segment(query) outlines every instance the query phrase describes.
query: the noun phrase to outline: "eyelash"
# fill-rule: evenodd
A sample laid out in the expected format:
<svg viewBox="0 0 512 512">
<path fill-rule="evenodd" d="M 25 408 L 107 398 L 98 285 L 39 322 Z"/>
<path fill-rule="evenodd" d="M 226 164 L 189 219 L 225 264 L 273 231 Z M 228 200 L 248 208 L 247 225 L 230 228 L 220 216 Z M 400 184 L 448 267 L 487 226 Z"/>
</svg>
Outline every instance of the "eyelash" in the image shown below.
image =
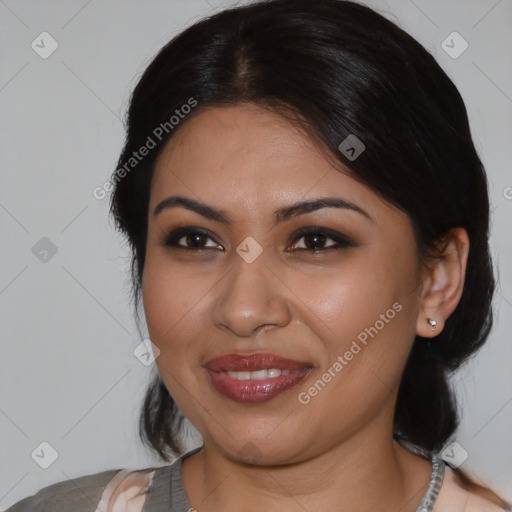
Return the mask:
<svg viewBox="0 0 512 512">
<path fill-rule="evenodd" d="M 329 251 L 353 247 L 355 246 L 346 236 L 326 228 L 315 226 L 304 228 L 293 234 L 289 241 L 294 245 L 302 238 L 313 235 L 319 235 L 332 240 L 336 244 L 329 247 L 320 249 L 310 249 L 306 248 L 294 249 L 297 251 L 305 251 L 316 254 L 321 253 L 325 253 Z M 192 248 L 177 244 L 180 240 L 190 234 L 198 234 L 203 235 L 209 238 L 219 245 L 205 230 L 191 226 L 178 228 L 167 235 L 160 242 L 162 246 L 174 249 L 197 252 L 202 252 L 214 249 L 213 247 L 206 247 Z"/>
</svg>

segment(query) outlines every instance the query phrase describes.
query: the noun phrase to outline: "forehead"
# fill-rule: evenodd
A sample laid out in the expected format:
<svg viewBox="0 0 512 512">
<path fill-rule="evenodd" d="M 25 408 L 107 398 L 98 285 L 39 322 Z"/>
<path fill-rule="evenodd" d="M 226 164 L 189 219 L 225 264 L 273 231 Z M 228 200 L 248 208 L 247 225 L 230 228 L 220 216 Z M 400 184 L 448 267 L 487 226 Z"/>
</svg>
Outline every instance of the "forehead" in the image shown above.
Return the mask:
<svg viewBox="0 0 512 512">
<path fill-rule="evenodd" d="M 171 194 L 182 194 L 204 202 L 222 204 L 226 209 L 237 208 L 255 212 L 267 207 L 272 208 L 303 199 L 329 195 L 340 197 L 364 204 L 367 211 L 387 206 L 374 192 L 348 175 L 349 170 L 340 164 L 335 169 L 333 162 L 319 146 L 297 126 L 275 113 L 251 104 L 242 104 L 237 106 L 210 108 L 196 114 L 184 123 L 164 148 L 156 162 L 151 191 L 151 206 Z"/>
<path fill-rule="evenodd" d="M 228 170 L 248 178 L 265 177 L 265 169 L 274 170 L 278 167 L 287 172 L 298 167 L 300 162 L 306 157 L 309 162 L 313 161 L 326 167 L 325 155 L 315 148 L 312 140 L 306 135 L 302 133 L 299 127 L 273 112 L 251 104 L 241 104 L 236 106 L 209 108 L 198 113 L 185 122 L 167 144 L 157 162 L 156 171 L 172 167 L 179 171 L 185 163 L 189 168 L 188 173 L 201 173 L 211 175 L 213 171 Z M 226 178 L 231 176 L 224 174 Z"/>
</svg>

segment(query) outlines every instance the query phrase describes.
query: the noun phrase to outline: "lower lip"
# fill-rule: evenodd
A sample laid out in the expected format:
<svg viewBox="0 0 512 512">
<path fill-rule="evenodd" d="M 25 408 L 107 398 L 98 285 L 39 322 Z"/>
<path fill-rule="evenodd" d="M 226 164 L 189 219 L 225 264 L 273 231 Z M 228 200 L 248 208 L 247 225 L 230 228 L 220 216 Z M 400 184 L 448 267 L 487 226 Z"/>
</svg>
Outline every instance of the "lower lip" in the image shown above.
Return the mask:
<svg viewBox="0 0 512 512">
<path fill-rule="evenodd" d="M 260 403 L 268 401 L 296 385 L 310 373 L 311 368 L 304 368 L 289 374 L 276 377 L 259 380 L 239 380 L 232 378 L 225 374 L 206 368 L 209 374 L 213 385 L 218 392 L 231 399 L 237 402 L 244 403 Z"/>
</svg>

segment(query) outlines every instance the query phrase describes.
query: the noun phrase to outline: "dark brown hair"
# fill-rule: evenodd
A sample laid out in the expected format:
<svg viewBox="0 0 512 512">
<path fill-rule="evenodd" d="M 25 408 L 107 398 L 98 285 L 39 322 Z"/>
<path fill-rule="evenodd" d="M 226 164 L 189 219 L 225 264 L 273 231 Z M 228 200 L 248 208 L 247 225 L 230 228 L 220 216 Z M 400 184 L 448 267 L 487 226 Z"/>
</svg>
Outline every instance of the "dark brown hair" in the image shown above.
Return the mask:
<svg viewBox="0 0 512 512">
<path fill-rule="evenodd" d="M 348 0 L 265 0 L 219 12 L 192 25 L 165 45 L 146 69 L 133 92 L 128 113 L 126 142 L 118 163 L 120 169 L 152 135 L 156 146 L 136 167 L 121 178 L 117 173 L 110 209 L 119 230 L 126 235 L 133 252 L 132 267 L 133 297 L 137 313 L 144 267 L 149 193 L 154 164 L 163 146 L 186 121 L 207 107 L 250 102 L 294 118 L 333 157 L 349 168 L 351 175 L 411 217 L 421 258 L 426 261 L 435 253 L 436 245 L 451 228 L 462 226 L 469 234 L 470 248 L 465 285 L 459 304 L 433 343 L 417 335 L 400 384 L 394 419 L 394 434 L 430 451 L 439 451 L 455 432 L 460 418 L 448 377 L 484 344 L 492 324 L 491 303 L 495 285 L 488 243 L 489 205 L 486 174 L 472 141 L 465 105 L 455 85 L 423 46 L 395 24 L 368 7 Z M 164 461 L 182 453 L 180 431 L 184 419 L 158 374 L 149 386 L 142 408 L 140 421 L 141 437 Z M 365 151 L 355 160 L 349 162 L 337 147 L 351 133 L 365 143 Z M 169 118 L 193 97 L 198 105 L 174 128 L 169 127 Z M 155 129 L 167 122 L 168 131 L 155 138 Z M 476 490 L 478 486 L 457 470 L 465 484 Z M 496 504 L 507 505 L 493 493 Z"/>
</svg>

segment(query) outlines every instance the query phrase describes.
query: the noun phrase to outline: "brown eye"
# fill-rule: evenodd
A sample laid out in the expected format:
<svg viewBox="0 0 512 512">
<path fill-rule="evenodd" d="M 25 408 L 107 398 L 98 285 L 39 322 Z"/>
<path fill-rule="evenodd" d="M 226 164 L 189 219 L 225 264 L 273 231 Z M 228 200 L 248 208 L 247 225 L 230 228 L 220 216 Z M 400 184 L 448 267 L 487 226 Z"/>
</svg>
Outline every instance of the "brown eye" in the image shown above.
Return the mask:
<svg viewBox="0 0 512 512">
<path fill-rule="evenodd" d="M 177 248 L 187 250 L 201 250 L 215 248 L 219 246 L 208 234 L 206 231 L 196 228 L 187 227 L 183 228 L 179 228 L 173 231 L 163 239 L 161 243 L 163 246 Z M 206 246 L 208 240 L 212 240 L 213 245 Z"/>
<path fill-rule="evenodd" d="M 305 241 L 304 242 L 305 247 L 303 248 L 315 250 L 321 249 L 325 249 L 325 245 L 327 240 L 331 239 L 322 234 L 316 233 L 309 233 L 300 238 Z"/>
<path fill-rule="evenodd" d="M 300 244 L 294 244 L 294 250 L 313 252 L 322 252 L 355 246 L 348 238 L 340 233 L 322 228 L 307 228 L 297 232 L 293 238 L 294 243 L 295 241 L 303 239 L 304 241 L 301 248 Z M 330 243 L 326 248 L 325 245 L 329 240 L 335 243 L 334 244 Z"/>
<path fill-rule="evenodd" d="M 203 247 L 209 237 L 203 233 L 197 232 L 190 232 L 179 240 L 185 240 L 185 245 L 195 247 Z M 179 242 L 178 240 L 178 245 L 180 245 Z"/>
</svg>

